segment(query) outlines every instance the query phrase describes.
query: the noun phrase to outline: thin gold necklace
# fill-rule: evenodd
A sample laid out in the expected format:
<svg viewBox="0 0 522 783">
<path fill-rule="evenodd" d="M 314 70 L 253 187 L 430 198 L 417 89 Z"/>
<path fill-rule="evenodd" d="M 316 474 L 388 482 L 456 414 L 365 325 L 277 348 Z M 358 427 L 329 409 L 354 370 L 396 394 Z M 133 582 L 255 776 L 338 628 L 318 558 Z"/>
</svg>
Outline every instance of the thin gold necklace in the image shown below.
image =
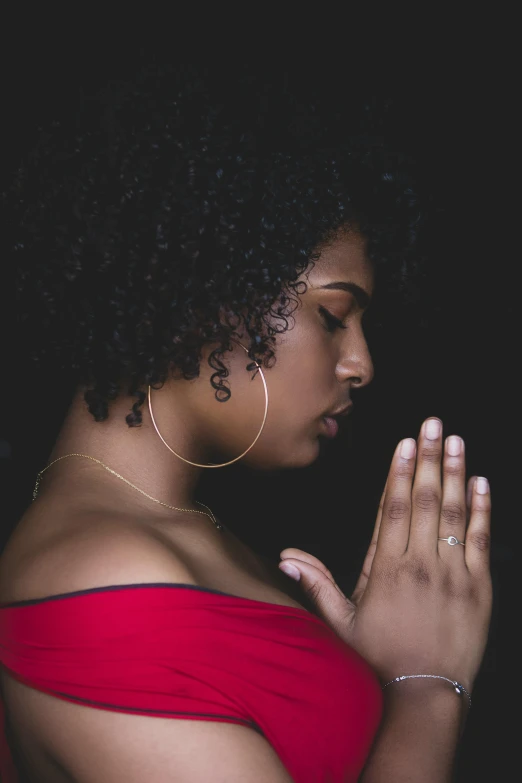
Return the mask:
<svg viewBox="0 0 522 783">
<path fill-rule="evenodd" d="M 209 507 L 198 501 L 194 501 L 208 510 L 209 513 L 193 509 L 184 509 L 173 506 L 152 497 L 119 474 L 97 459 L 88 455 L 77 453 L 71 453 L 58 458 L 52 462 L 41 471 L 37 475 L 36 483 L 33 492 L 33 501 L 36 499 L 42 474 L 50 467 L 57 462 L 65 458 L 74 456 L 87 458 L 103 466 L 108 471 L 151 500 L 167 508 L 183 512 L 202 514 L 208 517 L 214 524 L 218 530 L 222 531 L 224 528 L 216 519 L 213 513 Z"/>
</svg>

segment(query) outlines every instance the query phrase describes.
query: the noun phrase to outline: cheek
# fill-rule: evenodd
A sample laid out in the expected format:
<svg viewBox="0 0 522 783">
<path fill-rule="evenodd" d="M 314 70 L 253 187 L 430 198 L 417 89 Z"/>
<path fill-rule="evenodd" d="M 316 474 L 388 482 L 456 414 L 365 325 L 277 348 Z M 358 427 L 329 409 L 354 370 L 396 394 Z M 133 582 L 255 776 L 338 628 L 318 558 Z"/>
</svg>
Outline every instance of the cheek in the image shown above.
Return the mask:
<svg viewBox="0 0 522 783">
<path fill-rule="evenodd" d="M 276 366 L 266 375 L 269 392 L 274 391 L 274 401 L 277 408 L 278 417 L 285 416 L 294 421 L 307 413 L 317 417 L 331 402 L 331 389 L 332 381 L 335 377 L 335 360 L 317 328 L 296 328 L 278 348 Z"/>
</svg>

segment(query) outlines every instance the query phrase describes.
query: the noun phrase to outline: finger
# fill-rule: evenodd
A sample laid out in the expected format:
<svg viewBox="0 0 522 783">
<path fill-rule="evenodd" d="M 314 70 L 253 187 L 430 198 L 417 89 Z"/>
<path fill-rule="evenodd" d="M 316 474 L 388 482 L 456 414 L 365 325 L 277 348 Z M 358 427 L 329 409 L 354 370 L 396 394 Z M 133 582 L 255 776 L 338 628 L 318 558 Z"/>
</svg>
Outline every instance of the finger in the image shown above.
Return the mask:
<svg viewBox="0 0 522 783">
<path fill-rule="evenodd" d="M 329 572 L 323 564 L 318 561 L 322 567 L 320 568 L 302 558 L 292 557 L 284 560 L 280 565 L 289 564 L 297 568 L 300 574 L 299 583 L 321 618 L 342 638 L 347 641 L 355 614 L 355 607 L 341 591 L 332 579 L 328 577 Z"/>
<path fill-rule="evenodd" d="M 409 535 L 411 511 L 411 488 L 415 465 L 416 442 L 411 438 L 407 438 L 399 443 L 396 449 L 388 477 L 387 488 L 384 500 L 375 554 L 375 558 L 399 556 L 404 553 L 406 549 Z"/>
<path fill-rule="evenodd" d="M 458 436 L 454 435 L 447 438 L 444 445 L 442 497 L 438 538 L 456 537 L 460 542 L 464 542 L 466 527 L 465 455 L 465 445 L 463 439 Z M 433 542 L 440 556 L 446 561 L 452 564 L 464 564 L 464 547 L 457 545 L 458 553 L 453 546 L 449 546 L 447 541 L 438 540 Z"/>
<path fill-rule="evenodd" d="M 435 553 L 439 527 L 442 495 L 441 476 L 442 434 L 442 422 L 435 417 L 431 417 L 423 423 L 419 437 L 418 450 L 415 478 L 412 491 L 412 509 L 410 533 L 408 549 L 421 553 L 425 556 L 430 553 Z"/>
<path fill-rule="evenodd" d="M 304 551 L 297 548 L 286 548 L 280 552 L 280 556 L 281 560 L 286 560 L 290 558 L 307 563 L 318 569 L 335 585 L 335 580 L 332 574 L 320 560 L 314 556 Z"/>
<path fill-rule="evenodd" d="M 373 532 L 370 546 L 375 545 L 376 546 L 379 534 L 383 511 L 385 498 L 388 485 L 388 477 L 383 491 L 381 496 L 377 513 L 376 521 Z"/>
<path fill-rule="evenodd" d="M 473 490 L 473 486 L 477 477 L 473 475 L 468 481 L 466 493 L 467 522 L 468 524 L 470 519 L 471 513 L 472 498 Z"/>
<path fill-rule="evenodd" d="M 482 477 L 477 477 L 473 487 L 470 522 L 467 530 L 465 544 L 465 559 L 467 567 L 470 571 L 479 575 L 489 572 L 490 560 L 491 525 L 491 495 L 488 481 Z"/>
<path fill-rule="evenodd" d="M 376 521 L 371 541 L 364 560 L 361 572 L 353 592 L 351 599 L 354 602 L 358 602 L 365 590 L 371 572 L 371 568 L 376 550 L 382 516 L 388 481 L 387 481 L 381 497 L 378 509 Z"/>
<path fill-rule="evenodd" d="M 366 588 L 371 572 L 371 570 L 376 551 L 377 543 L 372 541 L 366 554 L 362 569 L 354 589 L 351 599 L 356 604 L 359 602 Z"/>
</svg>

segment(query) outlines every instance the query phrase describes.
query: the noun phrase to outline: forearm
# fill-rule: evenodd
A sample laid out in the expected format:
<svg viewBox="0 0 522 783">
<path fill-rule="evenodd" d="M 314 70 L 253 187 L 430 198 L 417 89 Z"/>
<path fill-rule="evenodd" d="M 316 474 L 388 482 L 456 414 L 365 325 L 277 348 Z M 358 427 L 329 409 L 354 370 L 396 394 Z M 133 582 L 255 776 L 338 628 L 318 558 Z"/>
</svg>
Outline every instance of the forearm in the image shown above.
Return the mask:
<svg viewBox="0 0 522 783">
<path fill-rule="evenodd" d="M 451 783 L 455 755 L 459 739 L 462 733 L 467 712 L 467 704 L 449 686 L 442 685 L 438 682 L 411 680 L 391 685 L 386 688 L 383 718 L 359 783 Z"/>
</svg>

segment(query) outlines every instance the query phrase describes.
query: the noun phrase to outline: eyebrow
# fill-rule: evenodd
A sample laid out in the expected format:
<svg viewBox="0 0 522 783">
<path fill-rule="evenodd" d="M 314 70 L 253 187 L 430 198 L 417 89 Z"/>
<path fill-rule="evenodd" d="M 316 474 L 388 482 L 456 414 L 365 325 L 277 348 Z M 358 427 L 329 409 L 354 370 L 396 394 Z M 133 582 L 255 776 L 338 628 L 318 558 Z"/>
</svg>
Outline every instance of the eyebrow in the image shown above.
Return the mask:
<svg viewBox="0 0 522 783">
<path fill-rule="evenodd" d="M 336 281 L 319 287 L 320 289 L 339 290 L 345 291 L 351 293 L 354 297 L 359 307 L 364 310 L 370 305 L 371 299 L 367 292 L 355 283 L 342 281 Z"/>
</svg>

